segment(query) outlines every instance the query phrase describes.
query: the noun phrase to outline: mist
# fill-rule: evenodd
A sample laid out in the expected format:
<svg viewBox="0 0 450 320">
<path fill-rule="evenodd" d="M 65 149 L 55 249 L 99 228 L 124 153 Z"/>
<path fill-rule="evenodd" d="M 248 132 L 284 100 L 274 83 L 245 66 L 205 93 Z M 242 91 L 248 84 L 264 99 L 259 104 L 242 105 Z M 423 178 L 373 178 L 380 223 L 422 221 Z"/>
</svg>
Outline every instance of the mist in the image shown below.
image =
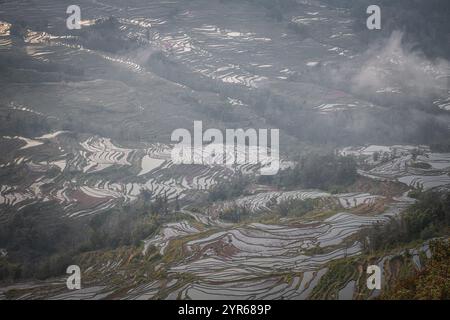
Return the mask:
<svg viewBox="0 0 450 320">
<path fill-rule="evenodd" d="M 373 45 L 365 54 L 367 61 L 365 61 L 359 73 L 352 78 L 352 89 L 356 92 L 364 92 L 374 94 L 378 92 L 391 92 L 414 96 L 421 98 L 440 97 L 448 95 L 449 85 L 449 77 L 450 65 L 447 59 L 437 58 L 433 61 L 426 58 L 423 53 L 413 50 L 413 44 L 403 44 L 403 33 L 399 31 L 394 31 L 389 38 L 384 40 L 381 44 Z"/>
</svg>

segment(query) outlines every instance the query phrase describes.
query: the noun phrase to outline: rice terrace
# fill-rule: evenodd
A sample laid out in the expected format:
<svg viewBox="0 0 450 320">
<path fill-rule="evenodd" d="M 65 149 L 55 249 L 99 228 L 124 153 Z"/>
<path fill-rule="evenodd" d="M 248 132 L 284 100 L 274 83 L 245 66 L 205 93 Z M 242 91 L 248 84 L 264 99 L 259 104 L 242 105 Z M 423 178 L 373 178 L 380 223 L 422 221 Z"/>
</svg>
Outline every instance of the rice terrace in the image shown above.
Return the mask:
<svg viewBox="0 0 450 320">
<path fill-rule="evenodd" d="M 364 0 L 127 0 L 61 0 L 0 0 L 0 300 L 48 299 L 53 300 L 127 299 L 146 300 L 283 300 L 450 299 L 450 25 L 450 4 L 446 0 L 420 1 L 378 1 L 382 15 L 380 30 L 366 28 L 367 7 L 376 3 Z M 379 290 L 367 287 L 368 266 L 378 266 L 382 276 Z M 81 287 L 72 291 L 67 285 L 69 265 L 81 269 Z M 82 17 L 78 28 L 68 29 L 68 6 L 78 5 Z M 176 161 L 181 152 L 189 161 Z"/>
</svg>

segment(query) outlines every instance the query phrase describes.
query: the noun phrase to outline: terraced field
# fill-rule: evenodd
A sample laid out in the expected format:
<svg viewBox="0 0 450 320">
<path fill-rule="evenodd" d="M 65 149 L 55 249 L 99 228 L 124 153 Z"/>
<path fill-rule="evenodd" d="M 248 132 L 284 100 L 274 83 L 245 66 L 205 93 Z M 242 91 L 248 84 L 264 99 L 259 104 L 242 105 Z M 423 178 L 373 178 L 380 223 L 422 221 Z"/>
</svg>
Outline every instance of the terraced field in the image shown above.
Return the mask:
<svg viewBox="0 0 450 320">
<path fill-rule="evenodd" d="M 431 152 L 429 148 L 425 146 L 407 146 L 396 145 L 392 146 L 379 146 L 357 147 L 344 148 L 341 153 L 347 155 L 354 155 L 360 157 L 371 166 L 370 170 L 360 170 L 359 174 L 376 179 L 395 180 L 403 183 L 411 187 L 426 190 L 438 187 L 445 187 L 450 183 L 449 176 L 450 169 L 449 164 L 449 154 L 445 153 L 437 153 Z M 378 154 L 378 159 L 374 161 L 374 153 Z"/>
<path fill-rule="evenodd" d="M 118 204 L 135 200 L 142 190 L 150 191 L 153 199 L 164 197 L 169 200 L 182 199 L 191 191 L 205 191 L 220 182 L 226 181 L 239 172 L 249 174 L 259 172 L 260 165 L 241 165 L 232 167 L 213 163 L 202 165 L 174 164 L 171 158 L 172 145 L 158 143 L 138 149 L 134 149 L 117 146 L 109 138 L 89 137 L 74 146 L 69 132 L 56 132 L 32 139 L 20 137 L 2 137 L 5 141 L 14 140 L 17 144 L 17 149 L 7 154 L 11 158 L 17 152 L 17 157 L 1 165 L 4 170 L 23 168 L 40 177 L 28 185 L 13 186 L 7 185 L 2 186 L 1 203 L 10 206 L 21 207 L 33 203 L 32 201 L 49 201 L 54 200 L 66 206 L 65 214 L 74 217 L 97 213 Z M 40 152 L 43 148 L 56 150 L 52 157 L 40 162 Z M 70 171 L 70 178 L 66 177 Z"/>
<path fill-rule="evenodd" d="M 0 224 L 11 220 L 36 205 L 49 204 L 70 223 L 83 223 L 112 209 L 131 207 L 144 192 L 151 195 L 149 201 L 164 199 L 177 206 L 177 219 L 159 226 L 155 234 L 139 241 L 141 245 L 86 252 L 77 257 L 83 272 L 83 289 L 69 292 L 65 286 L 65 277 L 0 284 L 0 299 L 299 299 L 322 298 L 315 288 L 327 274 L 333 261 L 360 255 L 363 249 L 355 237 L 359 231 L 397 216 L 415 201 L 405 193 L 399 196 L 365 190 L 337 192 L 314 189 L 285 188 L 270 186 L 228 200 L 211 202 L 204 201 L 213 188 L 237 177 L 256 178 L 273 160 L 281 160 L 281 169 L 295 166 L 298 153 L 329 147 L 334 153 L 357 158 L 359 179 L 368 179 L 371 183 L 392 182 L 397 195 L 405 190 L 450 190 L 450 153 L 437 153 L 418 139 L 407 137 L 414 129 L 426 126 L 439 130 L 430 135 L 429 144 L 438 133 L 448 137 L 450 126 L 448 85 L 450 70 L 449 63 L 423 60 L 401 49 L 401 38 L 395 33 L 383 48 L 371 53 L 354 31 L 351 10 L 333 8 L 321 0 L 299 1 L 278 20 L 264 6 L 252 1 L 158 1 L 80 0 L 84 30 L 88 30 L 100 20 L 115 16 L 113 40 L 128 46 L 119 50 L 65 29 L 67 2 L 50 0 L 34 1 L 0 0 L 0 60 L 0 137 Z M 215 160 L 232 155 L 217 153 L 202 164 L 177 164 L 170 157 L 175 143 L 169 139 L 174 129 L 191 128 L 194 120 L 203 121 L 205 128 L 280 128 L 280 157 L 265 156 L 260 165 L 227 165 Z M 301 216 L 280 216 L 275 213 L 275 206 L 292 201 L 314 199 L 319 207 Z M 327 292 L 326 298 L 349 299 L 358 297 L 361 281 L 353 276 L 336 285 L 337 292 Z M 244 207 L 249 213 L 248 219 L 233 223 L 220 218 L 222 212 Z M 394 105 L 408 105 L 417 100 L 421 107 L 411 111 L 411 118 L 405 119 L 401 113 L 391 117 Z M 412 262 L 419 266 L 427 249 L 427 245 L 411 250 Z M 415 77 L 426 78 L 425 95 L 416 88 Z M 401 76 L 410 64 L 415 66 L 407 83 Z M 395 256 L 385 256 L 376 261 L 381 266 L 387 265 Z M 201 150 L 193 148 L 194 158 L 204 157 Z M 1 258 L 9 258 L 7 249 L 0 248 Z M 375 297 L 379 292 L 364 292 L 366 298 Z M 366 82 L 372 76 L 380 81 Z"/>
<path fill-rule="evenodd" d="M 113 295 L 114 291 L 124 298 L 145 298 L 164 297 L 169 299 L 180 298 L 203 299 L 225 298 L 252 299 L 306 299 L 318 281 L 326 272 L 327 263 L 336 259 L 357 255 L 361 250 L 358 242 L 345 241 L 362 227 L 385 220 L 399 212 L 409 204 L 411 200 L 407 198 L 399 198 L 389 205 L 384 213 L 377 215 L 362 216 L 343 211 L 323 220 L 313 220 L 307 221 L 295 219 L 280 221 L 276 224 L 258 223 L 250 223 L 241 225 L 227 224 L 219 221 L 207 219 L 202 214 L 184 213 L 195 218 L 165 225 L 159 235 L 145 242 L 144 255 L 150 255 L 148 248 L 155 247 L 164 259 L 156 267 L 167 276 L 158 281 L 152 280 L 146 284 L 145 276 L 134 289 L 127 293 L 121 293 L 116 283 L 113 288 L 107 285 L 100 291 L 85 289 L 93 294 L 89 298 Z M 120 276 L 115 280 L 115 274 L 121 274 L 130 268 L 129 263 L 130 256 L 112 257 L 103 267 L 91 265 L 87 274 L 95 272 L 95 283 L 120 281 Z M 73 295 L 67 293 L 63 295 L 55 295 L 54 298 L 76 298 L 80 293 Z M 51 285 L 52 290 L 62 291 L 61 285 Z M 322 253 L 315 253 L 319 248 L 323 248 Z M 186 279 L 196 279 L 186 283 Z M 173 284 L 165 286 L 163 282 Z"/>
<path fill-rule="evenodd" d="M 330 261 L 357 255 L 361 252 L 360 243 L 351 240 L 353 235 L 363 227 L 385 221 L 405 209 L 414 200 L 404 196 L 386 201 L 384 197 L 362 193 L 342 194 L 333 195 L 319 190 L 263 192 L 237 199 L 234 204 L 249 207 L 254 214 L 262 214 L 271 210 L 270 204 L 296 199 L 331 199 L 341 209 L 328 217 L 282 218 L 272 222 L 224 223 L 214 213 L 228 207 L 231 203 L 215 204 L 206 211 L 211 215 L 182 210 L 187 220 L 164 225 L 157 236 L 145 240 L 141 260 L 157 251 L 163 259 L 153 268 L 166 276 L 153 279 L 149 274 L 134 280 L 133 289 L 125 292 L 120 287 L 131 285 L 118 276 L 130 271 L 130 261 L 134 254 L 126 252 L 120 255 L 93 261 L 105 261 L 98 265 L 87 264 L 86 271 L 92 285 L 73 293 L 65 292 L 63 281 L 41 283 L 37 286 L 46 290 L 33 290 L 30 294 L 30 288 L 5 288 L 3 294 L 24 293 L 20 298 L 95 299 L 117 297 L 133 299 L 163 298 L 218 299 L 306 299 L 311 295 L 315 286 L 328 270 L 327 265 Z M 63 203 L 68 203 L 67 214 L 73 217 L 80 217 L 114 205 L 116 201 L 132 201 L 133 193 L 126 184 L 102 182 L 86 186 L 93 181 L 89 176 L 96 173 L 81 169 L 86 166 L 79 165 L 80 175 L 85 177 L 86 184 L 78 187 L 71 181 L 63 183 L 65 189 L 59 192 L 51 189 L 46 198 L 55 197 Z M 75 164 L 92 163 L 109 166 L 132 166 L 136 161 L 137 154 L 163 159 L 168 147 L 161 145 L 150 147 L 144 151 L 114 146 L 109 140 L 88 138 L 90 152 L 83 148 L 85 143 L 80 144 L 80 153 L 85 155 L 84 162 L 78 160 L 67 163 L 69 168 Z M 23 205 L 29 201 L 39 201 L 39 192 L 22 193 L 18 196 L 11 191 L 2 189 L 3 199 L 19 199 L 6 205 Z M 419 156 L 421 161 L 428 160 L 445 171 L 450 163 L 448 155 Z M 134 179 L 169 176 L 161 172 L 174 166 L 161 164 L 143 175 L 135 174 Z M 356 292 L 359 288 L 351 281 L 340 290 L 338 298 L 352 298 L 352 286 Z M 427 175 L 423 171 L 420 176 L 442 187 L 435 175 Z M 382 213 L 375 209 L 377 201 L 385 202 Z M 89 165 L 91 169 L 109 170 L 103 167 Z M 191 188 L 196 185 L 185 184 L 180 190 Z M 363 215 L 354 210 L 367 207 Z M 362 154 L 375 147 L 369 147 L 358 151 Z M 184 177 L 181 181 L 192 181 L 196 178 Z M 136 173 L 142 172 L 143 168 L 133 168 Z M 397 157 L 407 158 L 405 151 Z M 151 182 L 134 184 L 150 186 Z M 153 190 L 173 190 L 160 187 Z M 388 256 L 379 262 L 382 266 Z M 143 272 L 143 263 L 137 269 Z M 62 139 L 64 132 L 56 135 Z M 92 207 L 81 210 L 83 205 Z M 72 197 L 78 197 L 75 205 Z M 392 148 L 380 147 L 388 151 Z M 416 264 L 421 260 L 413 259 Z M 32 187 L 28 190 L 40 190 Z M 90 199 L 99 199 L 97 203 Z"/>
</svg>

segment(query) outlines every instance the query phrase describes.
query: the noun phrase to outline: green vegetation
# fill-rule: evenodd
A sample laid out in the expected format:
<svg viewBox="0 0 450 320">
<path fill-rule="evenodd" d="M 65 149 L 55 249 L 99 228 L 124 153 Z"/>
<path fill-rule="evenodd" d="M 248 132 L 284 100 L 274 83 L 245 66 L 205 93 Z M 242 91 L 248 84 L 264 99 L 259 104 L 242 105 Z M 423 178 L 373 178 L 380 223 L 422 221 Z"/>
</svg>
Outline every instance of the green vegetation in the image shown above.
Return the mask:
<svg viewBox="0 0 450 320">
<path fill-rule="evenodd" d="M 0 247 L 6 248 L 8 253 L 6 265 L 15 265 L 15 270 L 11 274 L 11 269 L 7 267 L 8 272 L 2 272 L 2 277 L 24 278 L 33 276 L 37 278 L 42 278 L 55 272 L 59 273 L 64 271 L 61 263 L 64 261 L 69 261 L 73 250 L 72 241 L 81 241 L 82 234 L 75 231 L 76 228 L 81 226 L 77 224 L 69 224 L 66 219 L 57 216 L 56 212 L 58 208 L 55 204 L 45 203 L 26 207 L 19 213 L 14 214 L 8 221 L 0 226 Z M 49 217 L 48 212 L 53 212 Z M 52 265 L 50 271 L 50 261 Z"/>
<path fill-rule="evenodd" d="M 430 242 L 431 257 L 426 263 L 422 270 L 414 272 L 408 276 L 400 278 L 381 295 L 379 299 L 393 299 L 397 300 L 402 299 L 413 300 L 424 299 L 429 300 L 433 299 L 446 300 L 450 300 L 450 241 L 440 240 Z"/>
<path fill-rule="evenodd" d="M 0 257 L 0 280 L 5 279 L 10 279 L 15 280 L 19 278 L 20 278 L 20 276 L 21 270 L 20 265 L 8 262 L 6 257 Z"/>
<path fill-rule="evenodd" d="M 333 154 L 321 155 L 311 154 L 301 159 L 298 164 L 294 168 L 290 168 L 280 171 L 277 175 L 271 176 L 261 176 L 258 182 L 275 185 L 279 187 L 290 188 L 298 187 L 305 188 L 316 188 L 324 190 L 335 191 L 341 188 L 349 185 L 356 181 L 357 173 L 356 168 L 357 164 L 353 157 L 345 156 L 338 156 Z"/>
<path fill-rule="evenodd" d="M 426 169 L 431 169 L 432 167 L 429 163 L 423 162 L 413 162 L 410 166 L 414 168 L 423 169 L 428 170 Z"/>
<path fill-rule="evenodd" d="M 284 217 L 288 216 L 295 217 L 300 217 L 309 212 L 315 209 L 319 206 L 320 200 L 318 199 L 307 199 L 303 200 L 299 199 L 291 199 L 291 200 L 280 202 L 274 209 L 275 212 Z"/>
<path fill-rule="evenodd" d="M 85 27 L 80 30 L 72 30 L 72 32 L 80 37 L 80 41 L 83 46 L 91 49 L 95 49 L 113 53 L 117 53 L 121 51 L 126 51 L 132 49 L 137 48 L 137 43 L 128 38 L 124 32 L 120 28 L 121 25 L 116 17 L 108 17 L 110 18 L 97 20 L 93 26 Z"/>
<path fill-rule="evenodd" d="M 151 202 L 148 192 L 143 191 L 137 200 L 131 205 L 118 206 L 93 216 L 76 220 L 69 220 L 61 215 L 62 209 L 52 202 L 31 205 L 15 215 L 7 222 L 0 226 L 0 247 L 8 250 L 8 256 L 0 259 L 0 281 L 7 280 L 29 278 L 44 279 L 65 273 L 67 266 L 73 263 L 81 253 L 99 250 L 111 250 L 125 246 L 138 247 L 143 239 L 147 238 L 156 233 L 162 224 L 180 218 L 173 208 L 176 204 L 169 206 L 166 198 L 158 198 Z M 53 212 L 49 217 L 48 212 Z"/>
<path fill-rule="evenodd" d="M 321 278 L 317 286 L 313 290 L 311 295 L 311 299 L 322 299 L 337 298 L 337 294 L 341 288 L 341 286 L 356 278 L 358 274 L 358 270 L 357 265 L 353 259 L 350 261 L 343 259 L 330 263 L 328 272 Z"/>
<path fill-rule="evenodd" d="M 219 184 L 212 188 L 209 192 L 208 199 L 210 202 L 221 201 L 235 198 L 241 196 L 246 195 L 245 189 L 250 184 L 250 178 L 246 177 L 240 175 L 235 178 L 229 181 Z"/>
<path fill-rule="evenodd" d="M 380 225 L 363 230 L 360 234 L 360 240 L 363 244 L 365 252 L 373 252 L 392 248 L 415 241 L 421 240 L 421 241 L 448 234 L 450 223 L 450 193 L 426 192 L 416 195 L 419 201 L 413 205 L 403 214 L 397 218 L 393 218 L 388 224 Z"/>
<path fill-rule="evenodd" d="M 328 264 L 329 270 L 320 281 L 314 290 L 311 297 L 315 299 L 336 298 L 337 292 L 352 279 L 357 281 L 357 293 L 360 298 L 366 297 L 369 293 L 364 285 L 365 278 L 361 276 L 367 265 L 387 255 L 395 255 L 388 262 L 390 272 L 382 292 L 380 299 L 449 299 L 450 289 L 450 241 L 441 239 L 430 241 L 431 259 L 421 258 L 423 268 L 418 271 L 413 267 L 411 257 L 405 248 L 421 245 L 425 240 L 441 237 L 447 237 L 450 224 L 450 193 L 430 192 L 415 192 L 415 197 L 419 200 L 400 216 L 383 225 L 377 225 L 361 231 L 358 237 L 363 246 L 363 255 L 356 257 L 341 259 Z"/>
<path fill-rule="evenodd" d="M 443 239 L 430 241 L 431 258 L 426 258 L 422 251 L 421 256 L 422 269 L 417 270 L 409 253 L 404 251 L 405 246 L 400 246 L 376 255 L 365 254 L 361 256 L 340 259 L 327 264 L 328 270 L 311 293 L 311 299 L 336 299 L 339 291 L 351 281 L 356 280 L 354 298 L 359 299 L 368 299 L 371 291 L 366 288 L 367 275 L 365 271 L 368 265 L 373 264 L 384 256 L 391 255 L 393 256 L 385 261 L 384 270 L 387 271 L 381 293 L 377 298 L 383 300 L 398 300 L 439 299 L 444 300 L 450 298 L 450 241 Z"/>
<path fill-rule="evenodd" d="M 225 209 L 219 214 L 219 218 L 225 221 L 235 223 L 239 223 L 241 222 L 250 216 L 250 212 L 246 207 L 240 206 L 233 206 L 233 207 Z"/>
<path fill-rule="evenodd" d="M 235 204 L 227 208 L 220 212 L 219 217 L 221 219 L 228 222 L 237 223 L 254 221 L 270 223 L 276 223 L 273 221 L 279 221 L 279 219 L 284 217 L 295 218 L 305 217 L 309 212 L 314 214 L 319 213 L 325 215 L 330 213 L 334 213 L 337 205 L 335 202 L 322 199 L 290 199 L 277 203 L 276 201 L 272 201 L 272 203 L 268 203 L 268 207 L 271 211 L 262 212 L 257 215 L 252 215 L 250 209 L 245 206 Z"/>
</svg>

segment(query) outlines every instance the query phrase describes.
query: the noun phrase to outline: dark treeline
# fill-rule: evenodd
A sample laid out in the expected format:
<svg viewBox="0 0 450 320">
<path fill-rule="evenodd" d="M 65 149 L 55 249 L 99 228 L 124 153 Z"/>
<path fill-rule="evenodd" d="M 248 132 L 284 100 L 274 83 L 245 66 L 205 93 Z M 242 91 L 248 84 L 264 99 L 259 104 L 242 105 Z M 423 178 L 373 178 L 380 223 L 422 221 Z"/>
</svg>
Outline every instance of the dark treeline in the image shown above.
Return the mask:
<svg viewBox="0 0 450 320">
<path fill-rule="evenodd" d="M 121 24 L 117 18 L 111 16 L 111 17 L 99 19 L 91 26 L 85 26 L 79 30 L 75 29 L 70 31 L 71 35 L 75 36 L 73 40 L 76 44 L 80 44 L 87 48 L 112 53 L 117 53 L 138 48 L 142 44 L 139 38 L 130 38 L 128 34 L 120 28 Z M 10 33 L 15 39 L 22 40 L 27 36 L 28 29 L 35 31 L 47 31 L 50 22 L 44 20 L 38 21 L 27 21 L 19 19 L 10 21 L 11 25 Z M 67 30 L 65 24 L 58 24 L 56 29 L 53 30 L 54 33 L 66 34 Z"/>
<path fill-rule="evenodd" d="M 239 206 L 235 205 L 220 212 L 219 217 L 221 219 L 227 222 L 235 223 L 239 223 L 242 222 L 251 215 L 251 211 L 247 208 L 244 206 Z"/>
<path fill-rule="evenodd" d="M 279 188 L 285 189 L 302 188 L 315 188 L 325 190 L 332 192 L 339 192 L 356 181 L 357 175 L 357 162 L 353 157 L 347 156 L 341 156 L 330 153 L 326 154 L 319 154 L 311 153 L 297 160 L 298 164 L 293 167 L 281 170 L 275 175 L 263 176 L 259 176 L 255 179 L 238 175 L 238 176 L 230 180 L 215 186 L 209 192 L 208 199 L 210 202 L 230 200 L 249 194 L 248 188 L 252 182 L 256 182 L 260 184 L 273 186 Z"/>
<path fill-rule="evenodd" d="M 446 153 L 450 152 L 450 138 L 445 141 L 438 143 L 432 143 L 430 146 L 431 150 L 434 152 L 442 153 Z"/>
<path fill-rule="evenodd" d="M 15 78 L 11 79 L 11 69 L 19 67 L 22 71 L 27 70 L 32 70 L 40 74 L 42 81 L 60 81 L 64 80 L 69 81 L 81 80 L 84 79 L 84 69 L 78 66 L 71 65 L 54 62 L 51 63 L 31 58 L 28 54 L 19 52 L 14 52 L 14 54 L 3 53 L 0 62 L 0 69 L 2 72 L 2 76 L 9 81 L 18 82 L 33 82 L 33 77 L 26 77 L 25 79 L 19 78 Z"/>
<path fill-rule="evenodd" d="M 413 205 L 404 213 L 398 217 L 393 219 L 388 223 L 383 225 L 379 225 L 363 230 L 360 235 L 360 240 L 363 245 L 367 253 L 393 248 L 397 246 L 419 240 L 421 241 L 448 234 L 450 226 L 450 193 L 430 192 L 417 193 L 418 202 Z"/>
<path fill-rule="evenodd" d="M 232 199 L 237 197 L 246 195 L 245 191 L 250 182 L 250 178 L 240 175 L 226 182 L 217 185 L 212 188 L 209 192 L 208 196 L 208 200 L 212 202 L 217 201 L 222 201 Z"/>
<path fill-rule="evenodd" d="M 320 201 L 319 199 L 292 199 L 285 201 L 275 205 L 274 212 L 284 217 L 291 216 L 296 217 L 300 217 L 309 212 L 319 207 Z"/>
<path fill-rule="evenodd" d="M 39 203 L 25 207 L 22 211 L 13 215 L 10 220 L 0 225 L 0 248 L 5 248 L 8 253 L 7 257 L 0 257 L 0 281 L 14 280 L 31 278 L 44 279 L 63 274 L 69 265 L 75 263 L 78 255 L 90 251 L 114 249 L 123 246 L 139 246 L 142 240 L 156 233 L 161 224 L 176 218 L 176 208 L 178 201 L 170 204 L 164 197 L 150 201 L 151 193 L 143 191 L 137 200 L 131 204 L 116 207 L 90 217 L 77 219 L 70 219 L 63 216 L 62 209 L 55 202 Z"/>
<path fill-rule="evenodd" d="M 55 122 L 37 115 L 29 115 L 26 117 L 21 116 L 13 110 L 9 110 L 4 112 L 0 113 L 0 134 L 4 136 L 20 136 L 35 137 L 49 132 Z M 7 106 L 0 105 L 0 108 L 3 108 L 7 110 Z"/>
<path fill-rule="evenodd" d="M 321 204 L 321 200 L 317 199 L 291 199 L 277 203 L 276 199 L 274 199 L 267 205 L 271 212 L 282 217 L 299 217 L 303 216 L 307 213 L 319 208 Z M 251 217 L 251 210 L 245 206 L 240 206 L 236 204 L 227 208 L 220 212 L 219 218 L 227 222 L 238 223 L 243 222 L 247 219 Z"/>
<path fill-rule="evenodd" d="M 121 25 L 116 17 L 110 17 L 109 18 L 97 20 L 92 26 L 86 27 L 79 30 L 72 30 L 73 34 L 79 36 L 78 40 L 83 46 L 88 48 L 112 53 L 116 53 L 138 48 L 139 46 L 137 39 L 130 39 L 125 32 L 120 29 Z"/>
<path fill-rule="evenodd" d="M 357 174 L 357 164 L 354 158 L 346 156 L 339 156 L 332 154 L 319 155 L 315 154 L 310 154 L 300 159 L 298 164 L 294 167 L 280 171 L 277 175 L 269 176 L 260 176 L 259 181 L 261 183 L 273 185 L 283 188 L 292 188 L 296 187 L 307 188 L 315 188 L 337 192 L 344 187 L 350 185 L 356 180 Z"/>
</svg>

